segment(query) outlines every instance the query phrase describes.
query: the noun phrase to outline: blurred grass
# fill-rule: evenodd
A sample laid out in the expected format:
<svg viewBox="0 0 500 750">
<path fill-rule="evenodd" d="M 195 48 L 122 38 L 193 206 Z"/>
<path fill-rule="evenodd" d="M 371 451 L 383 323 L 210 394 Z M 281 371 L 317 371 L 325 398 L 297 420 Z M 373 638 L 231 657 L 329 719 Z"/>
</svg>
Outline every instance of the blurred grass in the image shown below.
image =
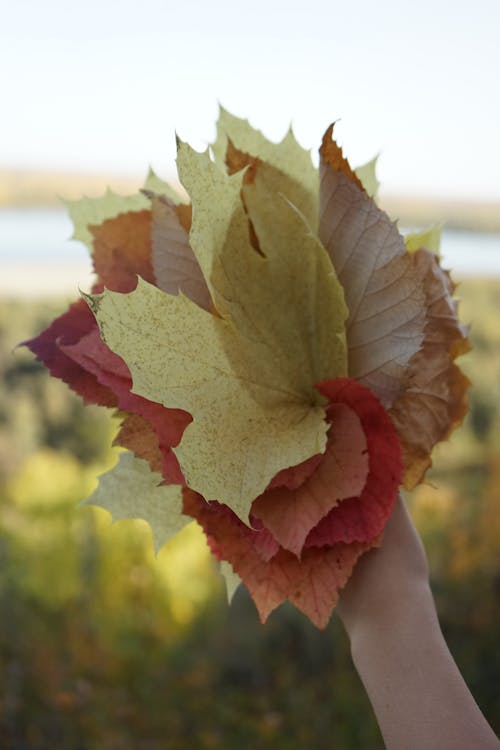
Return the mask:
<svg viewBox="0 0 500 750">
<path fill-rule="evenodd" d="M 291 607 L 283 606 L 262 627 L 247 593 L 240 588 L 230 609 L 200 532 L 192 525 L 168 543 L 155 560 L 149 530 L 143 522 L 122 521 L 112 525 L 106 511 L 74 507 L 95 487 L 95 477 L 113 461 L 109 446 L 116 426 L 104 410 L 83 407 L 62 383 L 51 379 L 25 350 L 12 351 L 17 343 L 42 329 L 64 303 L 0 302 L 0 535 L 0 747 L 10 750 L 37 750 L 60 747 L 70 750 L 181 750 L 188 748 L 303 750 L 383 748 L 368 701 L 352 666 L 345 636 L 335 617 L 322 634 Z M 473 382 L 470 414 L 463 429 L 437 451 L 429 485 L 422 486 L 409 499 L 410 509 L 425 541 L 431 563 L 433 584 L 443 629 L 454 654 L 478 702 L 498 733 L 500 729 L 500 648 L 500 408 L 500 280 L 467 280 L 459 287 L 464 320 L 473 320 L 474 351 L 462 362 Z"/>
</svg>

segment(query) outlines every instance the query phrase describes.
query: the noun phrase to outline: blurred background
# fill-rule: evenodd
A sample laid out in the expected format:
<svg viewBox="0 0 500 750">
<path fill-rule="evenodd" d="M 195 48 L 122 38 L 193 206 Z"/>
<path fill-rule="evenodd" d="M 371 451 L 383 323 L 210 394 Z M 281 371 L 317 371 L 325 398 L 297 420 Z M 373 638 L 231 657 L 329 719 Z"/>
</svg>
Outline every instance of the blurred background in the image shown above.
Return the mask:
<svg viewBox="0 0 500 750">
<path fill-rule="evenodd" d="M 330 121 L 354 166 L 380 153 L 381 204 L 405 229 L 444 223 L 442 248 L 445 266 L 455 269 L 462 320 L 472 322 L 473 351 L 461 363 L 472 381 L 469 415 L 462 429 L 437 450 L 429 481 L 406 499 L 427 547 L 441 623 L 452 651 L 477 701 L 496 731 L 500 732 L 500 267 L 500 174 L 498 73 L 500 69 L 500 5 L 494 0 L 423 0 L 412 5 L 391 0 L 348 2 L 309 0 L 305 7 L 285 2 L 107 1 L 88 0 L 79 6 L 60 1 L 3 3 L 0 33 L 1 118 L 0 165 L 0 746 L 7 749 L 180 750 L 184 748 L 363 749 L 383 747 L 370 707 L 351 664 L 346 638 L 336 618 L 322 634 L 291 608 L 283 606 L 262 627 L 244 590 L 239 590 L 230 609 L 200 533 L 190 527 L 164 547 L 155 560 L 149 529 L 141 522 L 124 521 L 111 525 L 107 512 L 75 506 L 95 488 L 97 476 L 114 462 L 111 443 L 116 426 L 105 410 L 86 407 L 16 344 L 36 334 L 90 282 L 90 265 L 83 245 L 69 241 L 71 226 L 58 199 L 101 194 L 108 185 L 120 193 L 138 189 L 150 164 L 164 179 L 175 179 L 175 132 L 200 150 L 213 140 L 218 103 L 280 140 L 291 121 L 300 142 L 315 152 Z"/>
</svg>

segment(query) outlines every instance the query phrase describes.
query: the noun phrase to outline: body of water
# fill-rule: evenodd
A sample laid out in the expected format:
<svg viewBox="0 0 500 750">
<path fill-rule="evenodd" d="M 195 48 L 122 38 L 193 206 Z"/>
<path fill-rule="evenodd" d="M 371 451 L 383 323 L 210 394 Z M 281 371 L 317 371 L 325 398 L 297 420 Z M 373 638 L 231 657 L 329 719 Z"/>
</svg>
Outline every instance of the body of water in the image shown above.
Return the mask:
<svg viewBox="0 0 500 750">
<path fill-rule="evenodd" d="M 72 294 L 79 288 L 84 290 L 90 286 L 91 270 L 88 252 L 83 243 L 71 241 L 72 225 L 66 211 L 56 209 L 0 209 L 0 294 L 51 295 L 57 292 Z M 454 272 L 457 277 L 468 275 L 489 276 L 493 275 L 500 276 L 500 235 L 444 230 L 442 240 L 442 251 L 443 265 Z"/>
<path fill-rule="evenodd" d="M 66 211 L 62 209 L 0 209 L 0 262 L 16 260 L 22 261 L 39 260 L 68 260 L 80 261 L 85 260 L 88 256 L 85 246 L 79 242 L 69 241 L 72 234 L 72 223 Z"/>
</svg>

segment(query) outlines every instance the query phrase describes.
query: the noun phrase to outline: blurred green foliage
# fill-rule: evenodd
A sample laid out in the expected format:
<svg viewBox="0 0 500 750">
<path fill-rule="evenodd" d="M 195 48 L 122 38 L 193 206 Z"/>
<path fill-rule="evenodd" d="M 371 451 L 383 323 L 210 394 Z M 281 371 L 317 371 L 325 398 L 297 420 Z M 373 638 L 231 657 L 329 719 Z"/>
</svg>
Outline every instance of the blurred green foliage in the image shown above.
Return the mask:
<svg viewBox="0 0 500 750">
<path fill-rule="evenodd" d="M 63 384 L 50 378 L 26 350 L 13 350 L 18 342 L 38 332 L 64 305 L 0 300 L 0 569 L 0 747 L 10 750 L 38 750 L 59 747 L 69 750 L 170 750 L 217 748 L 228 750 L 370 749 L 383 747 L 369 704 L 351 663 L 346 638 L 336 618 L 320 633 L 292 607 L 282 606 L 263 627 L 246 592 L 240 588 L 230 609 L 199 529 L 191 525 L 164 547 L 155 560 L 149 529 L 142 521 L 122 521 L 112 525 L 106 511 L 75 505 L 92 491 L 98 475 L 114 461 L 110 447 L 116 426 L 105 410 L 85 407 Z M 467 281 L 460 286 L 463 318 L 471 321 L 474 350 L 462 363 L 473 382 L 471 412 L 463 429 L 437 451 L 429 485 L 421 486 L 407 501 L 427 546 L 432 569 L 432 581 L 443 629 L 454 656 L 483 711 L 496 730 L 500 732 L 500 647 L 500 391 L 500 280 Z"/>
</svg>

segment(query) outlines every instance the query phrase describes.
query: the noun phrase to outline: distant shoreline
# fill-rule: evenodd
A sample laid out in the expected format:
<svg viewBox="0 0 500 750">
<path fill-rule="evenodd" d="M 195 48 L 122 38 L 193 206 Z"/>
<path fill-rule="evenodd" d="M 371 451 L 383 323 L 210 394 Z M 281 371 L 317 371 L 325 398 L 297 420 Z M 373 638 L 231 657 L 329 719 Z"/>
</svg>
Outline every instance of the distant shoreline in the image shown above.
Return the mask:
<svg viewBox="0 0 500 750">
<path fill-rule="evenodd" d="M 18 261 L 12 260 L 4 261 L 0 260 L 0 299 L 7 299 L 11 298 L 20 299 L 42 299 L 62 297 L 77 298 L 80 291 L 89 292 L 94 280 L 94 276 L 90 261 L 70 261 L 50 260 L 40 261 L 24 260 Z"/>
<path fill-rule="evenodd" d="M 87 292 L 91 289 L 94 277 L 89 263 L 77 262 L 69 262 L 65 263 L 24 261 L 8 263 L 0 261 L 0 300 L 28 300 L 77 299 L 81 291 Z M 454 272 L 455 281 L 461 281 L 465 279 L 487 280 L 492 283 L 500 277 L 480 271 L 476 272 Z"/>
<path fill-rule="evenodd" d="M 83 196 L 98 196 L 104 193 L 108 186 L 117 193 L 132 194 L 138 191 L 143 183 L 143 179 L 137 177 L 111 176 L 91 174 L 0 169 L 0 208 L 45 208 L 61 206 L 60 196 L 73 201 Z M 434 224 L 444 224 L 451 229 L 484 232 L 500 233 L 500 202 L 492 201 L 470 201 L 441 198 L 430 198 L 419 196 L 394 196 L 382 194 L 379 202 L 384 210 L 394 219 L 398 219 L 400 224 L 406 226 L 424 227 Z M 166 177 L 175 187 L 178 183 L 175 178 L 170 180 Z"/>
<path fill-rule="evenodd" d="M 381 206 L 392 218 L 397 219 L 400 225 L 405 226 L 424 227 L 436 224 L 443 224 L 448 229 L 477 232 L 500 233 L 500 202 L 477 202 L 460 200 L 414 197 L 386 196 L 382 195 L 380 201 Z"/>
</svg>

